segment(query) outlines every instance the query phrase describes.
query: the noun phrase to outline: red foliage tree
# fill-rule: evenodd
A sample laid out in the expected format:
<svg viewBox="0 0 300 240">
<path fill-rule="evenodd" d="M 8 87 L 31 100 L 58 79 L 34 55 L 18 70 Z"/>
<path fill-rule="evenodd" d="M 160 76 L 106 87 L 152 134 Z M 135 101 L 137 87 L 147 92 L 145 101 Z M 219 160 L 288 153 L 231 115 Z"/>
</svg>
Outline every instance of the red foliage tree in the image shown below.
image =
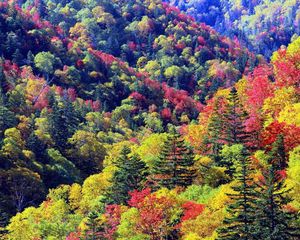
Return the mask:
<svg viewBox="0 0 300 240">
<path fill-rule="evenodd" d="M 290 86 L 294 86 L 299 92 L 300 90 L 300 70 L 299 65 L 300 59 L 300 55 L 299 53 L 293 54 L 287 54 L 285 49 L 282 49 L 278 51 L 279 56 L 278 60 L 274 61 L 273 65 L 274 65 L 275 72 L 276 78 L 275 85 L 279 87 Z"/>
<path fill-rule="evenodd" d="M 130 192 L 131 198 L 129 201 L 129 205 L 138 209 L 139 213 L 139 221 L 137 227 L 142 233 L 150 235 L 152 239 L 161 239 L 161 237 L 166 236 L 175 226 L 170 226 L 171 210 L 175 206 L 175 202 L 171 199 L 167 197 L 161 196 L 163 197 L 158 197 L 154 194 L 149 193 L 152 191 L 148 188 L 140 192 L 136 191 Z"/>
<path fill-rule="evenodd" d="M 75 101 L 77 96 L 76 91 L 74 88 L 68 88 L 67 90 L 67 94 L 70 100 L 73 102 Z"/>
<path fill-rule="evenodd" d="M 139 208 L 141 203 L 145 198 L 145 197 L 151 194 L 151 189 L 149 188 L 147 188 L 141 191 L 133 190 L 135 191 L 129 192 L 129 194 L 131 197 L 129 201 L 128 202 L 129 206 L 138 208 L 138 206 Z"/>
<path fill-rule="evenodd" d="M 112 205 L 107 205 L 105 211 L 104 215 L 106 219 L 106 220 L 103 231 L 101 234 L 104 239 L 111 240 L 115 239 L 115 234 L 117 230 L 117 228 L 120 223 L 121 216 L 122 212 L 121 207 L 122 206 L 114 204 Z"/>
<path fill-rule="evenodd" d="M 269 125 L 265 130 L 263 133 L 263 145 L 267 147 L 271 146 L 277 139 L 280 134 L 283 136 L 285 150 L 287 153 L 297 146 L 300 145 L 300 127 L 299 127 L 292 125 L 288 125 L 284 122 L 280 123 L 277 121 L 275 121 Z"/>
<path fill-rule="evenodd" d="M 269 78 L 272 74 L 273 73 L 271 68 L 267 66 L 260 66 L 256 68 L 255 69 L 252 75 L 248 77 L 248 87 L 246 92 L 248 99 L 248 106 L 251 108 L 250 111 L 255 111 L 259 110 L 262 106 L 264 102 L 265 99 L 272 96 L 273 94 L 274 88 Z"/>
<path fill-rule="evenodd" d="M 161 111 L 161 115 L 163 119 L 167 121 L 171 120 L 172 116 L 172 113 L 170 109 L 169 108 L 165 108 Z"/>
<path fill-rule="evenodd" d="M 184 213 L 181 219 L 181 222 L 186 221 L 191 219 L 195 219 L 198 216 L 204 211 L 205 207 L 205 205 L 196 203 L 191 201 L 188 201 L 182 205 L 183 210 L 184 208 Z"/>
<path fill-rule="evenodd" d="M 66 240 L 81 240 L 81 233 L 79 232 L 71 232 L 66 238 Z"/>
<path fill-rule="evenodd" d="M 136 92 L 131 93 L 130 96 L 130 97 L 138 102 L 142 102 L 146 100 L 144 96 L 141 94 L 135 91 Z"/>
</svg>

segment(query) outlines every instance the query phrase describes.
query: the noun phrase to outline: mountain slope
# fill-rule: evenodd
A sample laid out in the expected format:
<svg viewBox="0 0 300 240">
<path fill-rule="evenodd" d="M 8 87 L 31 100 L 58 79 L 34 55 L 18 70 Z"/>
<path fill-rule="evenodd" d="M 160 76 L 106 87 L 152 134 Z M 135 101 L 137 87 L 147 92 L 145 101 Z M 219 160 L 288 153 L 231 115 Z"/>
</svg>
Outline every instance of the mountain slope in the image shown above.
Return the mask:
<svg viewBox="0 0 300 240">
<path fill-rule="evenodd" d="M 299 1 L 274 1 L 276 0 L 268 1 L 225 1 L 221 0 L 209 1 L 190 1 L 172 0 L 171 3 L 187 13 L 195 17 L 198 21 L 203 22 L 211 26 L 223 35 L 232 36 L 230 37 L 236 36 L 250 49 L 267 57 L 271 57 L 273 51 L 276 51 L 280 46 L 289 44 L 294 34 L 296 38 L 300 33 L 299 23 L 300 19 L 300 5 Z"/>
</svg>

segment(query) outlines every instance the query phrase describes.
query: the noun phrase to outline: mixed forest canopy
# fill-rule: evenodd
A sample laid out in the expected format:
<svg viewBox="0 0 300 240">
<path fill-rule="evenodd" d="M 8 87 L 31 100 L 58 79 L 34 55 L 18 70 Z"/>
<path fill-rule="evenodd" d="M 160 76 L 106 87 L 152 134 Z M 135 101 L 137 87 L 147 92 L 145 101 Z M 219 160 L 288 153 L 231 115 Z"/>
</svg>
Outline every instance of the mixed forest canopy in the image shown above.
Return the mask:
<svg viewBox="0 0 300 240">
<path fill-rule="evenodd" d="M 210 25 L 220 33 L 232 37 L 237 37 L 246 46 L 251 50 L 261 54 L 268 58 L 271 57 L 273 52 L 278 50 L 281 45 L 286 45 L 290 42 L 291 38 L 296 39 L 300 32 L 300 2 L 297 0 L 217 0 L 168 0 L 172 5 L 177 6 L 182 10 L 194 17 L 199 21 Z"/>
<path fill-rule="evenodd" d="M 0 5 L 0 240 L 58 240 L 104 239 L 133 240 L 180 239 L 190 240 L 239 239 L 295 240 L 300 238 L 300 43 L 299 30 L 299 1 L 176 1 L 146 0 L 71 0 L 67 1 L 49 0 L 1 0 Z"/>
</svg>

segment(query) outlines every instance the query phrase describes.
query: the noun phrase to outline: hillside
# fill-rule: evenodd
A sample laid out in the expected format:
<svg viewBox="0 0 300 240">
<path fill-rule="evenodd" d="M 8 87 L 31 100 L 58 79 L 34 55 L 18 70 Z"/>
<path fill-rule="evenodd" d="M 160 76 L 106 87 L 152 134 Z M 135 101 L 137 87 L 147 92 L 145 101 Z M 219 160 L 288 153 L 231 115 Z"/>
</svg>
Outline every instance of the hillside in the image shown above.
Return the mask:
<svg viewBox="0 0 300 240">
<path fill-rule="evenodd" d="M 84 239 L 216 239 L 225 235 L 246 236 L 238 230 L 232 232 L 226 219 L 231 219 L 231 224 L 240 224 L 231 212 L 243 198 L 242 191 L 246 191 L 246 201 L 256 214 L 249 215 L 259 240 L 276 233 L 277 239 L 297 239 L 299 226 L 299 171 L 300 124 L 299 120 L 300 62 L 300 38 L 295 37 L 290 45 L 276 49 L 269 62 L 241 46 L 245 39 L 236 37 L 232 41 L 204 23 L 200 23 L 169 4 L 159 0 L 105 1 L 55 1 L 10 1 L 0 3 L 0 151 L 0 238 L 12 240 L 61 239 L 75 240 Z M 277 222 L 276 228 L 268 228 L 258 219 L 265 219 L 266 224 L 274 218 Z M 269 214 L 268 201 L 274 198 L 276 212 Z"/>
<path fill-rule="evenodd" d="M 194 17 L 200 22 L 203 22 L 211 26 L 219 32 L 224 35 L 232 37 L 237 36 L 241 42 L 251 50 L 261 54 L 268 58 L 282 45 L 287 45 L 300 34 L 300 2 L 296 0 L 289 1 L 263 0 L 238 1 L 234 0 L 227 1 L 219 0 L 200 1 L 194 0 L 190 1 L 176 0 L 167 1 L 173 5 L 177 6 L 182 10 Z"/>
</svg>

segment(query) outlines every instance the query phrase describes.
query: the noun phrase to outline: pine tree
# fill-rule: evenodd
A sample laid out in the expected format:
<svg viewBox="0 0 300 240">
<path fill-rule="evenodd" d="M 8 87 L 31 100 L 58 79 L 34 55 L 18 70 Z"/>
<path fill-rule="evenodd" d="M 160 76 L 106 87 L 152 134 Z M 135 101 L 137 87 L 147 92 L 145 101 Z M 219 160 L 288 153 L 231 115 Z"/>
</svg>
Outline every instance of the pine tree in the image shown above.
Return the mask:
<svg viewBox="0 0 300 240">
<path fill-rule="evenodd" d="M 264 177 L 263 181 L 259 185 L 259 198 L 257 201 L 256 226 L 255 224 L 254 232 L 256 239 L 273 240 L 279 240 L 300 239 L 300 229 L 293 225 L 296 219 L 296 215 L 283 208 L 291 201 L 286 194 L 290 191 L 285 189 L 284 181 L 275 169 L 275 167 L 271 165 L 269 170 L 264 173 Z"/>
<path fill-rule="evenodd" d="M 226 133 L 224 137 L 224 141 L 226 141 L 229 145 L 238 144 L 246 144 L 248 141 L 249 135 L 250 134 L 246 132 L 245 128 L 244 123 L 247 118 L 247 114 L 244 110 L 240 102 L 237 91 L 235 87 L 234 86 L 231 90 L 231 91 L 227 100 L 228 100 L 228 105 L 226 113 L 224 115 L 225 129 Z"/>
<path fill-rule="evenodd" d="M 249 161 L 248 152 L 244 149 L 237 172 L 236 177 L 237 185 L 231 188 L 237 193 L 232 194 L 228 194 L 234 202 L 228 206 L 227 211 L 230 215 L 230 216 L 224 219 L 224 226 L 218 230 L 218 240 L 245 240 L 256 239 L 253 235 L 253 231 L 255 220 L 256 202 L 257 194 L 255 190 L 256 185 L 252 184 L 253 180 L 250 175 L 252 171 Z"/>
<path fill-rule="evenodd" d="M 192 150 L 188 147 L 186 145 L 183 139 L 181 139 L 180 135 L 175 131 L 169 135 L 164 145 L 159 157 L 155 162 L 152 170 L 154 182 L 160 186 L 165 187 L 171 189 L 177 186 L 184 187 L 191 185 L 195 176 L 196 172 L 194 168 L 194 156 Z"/>
<path fill-rule="evenodd" d="M 135 190 L 142 190 L 144 181 L 145 181 L 148 174 L 147 172 L 147 168 L 144 162 L 140 159 L 138 155 L 135 154 L 130 157 L 131 151 L 128 147 L 124 147 L 122 150 L 120 155 L 115 164 L 118 169 L 114 174 L 112 180 L 112 186 L 108 190 L 106 195 L 107 203 L 112 204 L 126 204 L 129 199 L 129 192 Z"/>
</svg>

